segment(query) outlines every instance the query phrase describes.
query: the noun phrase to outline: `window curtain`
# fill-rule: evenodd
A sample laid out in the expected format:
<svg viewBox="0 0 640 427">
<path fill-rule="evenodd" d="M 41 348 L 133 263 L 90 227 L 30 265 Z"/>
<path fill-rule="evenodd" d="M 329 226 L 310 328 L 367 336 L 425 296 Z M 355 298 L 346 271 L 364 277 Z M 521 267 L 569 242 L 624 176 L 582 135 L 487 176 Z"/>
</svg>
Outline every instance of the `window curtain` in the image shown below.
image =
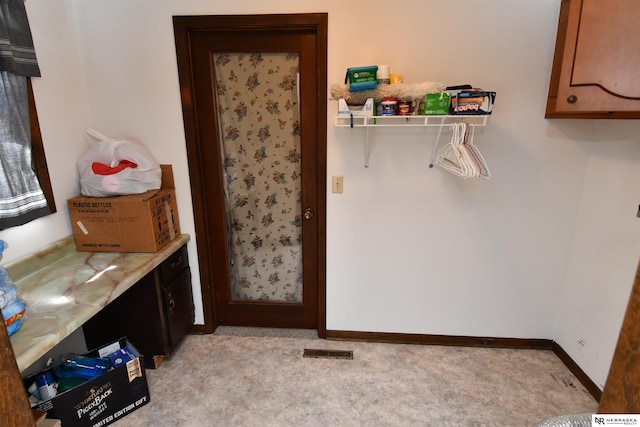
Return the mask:
<svg viewBox="0 0 640 427">
<path fill-rule="evenodd" d="M 27 90 L 27 77 L 40 76 L 31 34 L 23 0 L 0 0 L 0 229 L 23 224 L 50 213 L 46 200 L 32 166 L 30 121 Z"/>
<path fill-rule="evenodd" d="M 259 53 L 217 53 L 213 55 L 223 156 L 224 186 L 227 203 L 227 217 L 232 298 L 236 300 L 255 301 L 302 302 L 303 296 L 302 232 L 302 197 L 300 116 L 297 95 L 296 77 L 299 67 L 299 55 L 294 52 Z"/>
</svg>

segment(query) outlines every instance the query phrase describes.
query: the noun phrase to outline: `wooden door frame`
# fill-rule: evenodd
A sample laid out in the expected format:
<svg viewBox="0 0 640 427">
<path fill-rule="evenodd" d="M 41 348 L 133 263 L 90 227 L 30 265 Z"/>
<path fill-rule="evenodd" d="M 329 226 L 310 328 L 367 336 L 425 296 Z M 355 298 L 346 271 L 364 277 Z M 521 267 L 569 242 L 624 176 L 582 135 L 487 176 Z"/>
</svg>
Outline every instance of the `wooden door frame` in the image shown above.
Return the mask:
<svg viewBox="0 0 640 427">
<path fill-rule="evenodd" d="M 312 14 L 236 15 L 196 16 L 174 16 L 173 20 L 180 88 L 194 217 L 204 317 L 204 325 L 193 325 L 192 332 L 213 333 L 219 324 L 215 311 L 213 277 L 214 264 L 207 253 L 213 243 L 210 239 L 212 226 L 204 198 L 206 165 L 202 164 L 201 147 L 198 135 L 197 116 L 198 111 L 193 90 L 193 74 L 189 46 L 190 34 L 194 32 L 220 30 L 247 31 L 280 29 L 297 31 L 302 30 L 313 31 L 317 37 L 317 59 L 320 64 L 327 64 L 327 45 L 328 15 L 324 13 Z M 317 193 L 316 208 L 318 239 L 316 263 L 317 267 L 317 321 L 318 335 L 323 339 L 326 335 L 326 157 L 327 133 L 327 73 L 326 66 L 319 66 L 318 71 L 316 132 L 317 146 Z"/>
</svg>

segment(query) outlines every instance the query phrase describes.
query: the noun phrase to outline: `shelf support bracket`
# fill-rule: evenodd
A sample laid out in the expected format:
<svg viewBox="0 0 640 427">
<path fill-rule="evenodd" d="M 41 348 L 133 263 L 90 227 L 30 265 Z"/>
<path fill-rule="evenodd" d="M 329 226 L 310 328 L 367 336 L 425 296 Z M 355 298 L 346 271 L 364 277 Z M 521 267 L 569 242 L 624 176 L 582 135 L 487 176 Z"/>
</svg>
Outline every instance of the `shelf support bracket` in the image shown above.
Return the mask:
<svg viewBox="0 0 640 427">
<path fill-rule="evenodd" d="M 431 163 L 429 164 L 429 168 L 433 168 L 434 167 L 435 159 L 440 138 L 442 133 L 442 129 L 444 126 L 445 121 L 446 117 L 444 115 L 441 119 L 441 120 L 437 135 L 433 148 L 432 155 Z"/>
<path fill-rule="evenodd" d="M 369 167 L 369 128 L 368 125 L 365 129 L 365 136 L 364 159 L 365 157 L 364 167 L 367 168 Z"/>
</svg>

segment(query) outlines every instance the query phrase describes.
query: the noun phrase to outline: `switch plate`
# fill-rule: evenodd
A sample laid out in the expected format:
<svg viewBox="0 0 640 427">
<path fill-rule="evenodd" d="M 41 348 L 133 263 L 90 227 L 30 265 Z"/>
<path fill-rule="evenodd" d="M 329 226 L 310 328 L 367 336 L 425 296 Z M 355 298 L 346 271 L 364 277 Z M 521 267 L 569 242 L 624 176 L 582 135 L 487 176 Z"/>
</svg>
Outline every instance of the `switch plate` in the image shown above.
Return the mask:
<svg viewBox="0 0 640 427">
<path fill-rule="evenodd" d="M 333 176 L 332 179 L 332 193 L 343 193 L 343 176 Z"/>
</svg>

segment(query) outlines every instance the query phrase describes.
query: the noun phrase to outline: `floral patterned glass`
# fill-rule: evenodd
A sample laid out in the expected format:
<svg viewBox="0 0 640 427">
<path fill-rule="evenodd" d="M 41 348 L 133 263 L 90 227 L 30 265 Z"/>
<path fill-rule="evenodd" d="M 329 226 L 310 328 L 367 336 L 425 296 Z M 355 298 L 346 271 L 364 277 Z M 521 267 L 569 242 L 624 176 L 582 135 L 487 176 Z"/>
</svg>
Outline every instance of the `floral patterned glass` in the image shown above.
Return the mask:
<svg viewBox="0 0 640 427">
<path fill-rule="evenodd" d="M 302 302 L 302 244 L 300 127 L 297 84 L 298 53 L 220 53 L 213 56 L 222 147 L 231 279 L 231 295 L 234 300 Z"/>
</svg>

